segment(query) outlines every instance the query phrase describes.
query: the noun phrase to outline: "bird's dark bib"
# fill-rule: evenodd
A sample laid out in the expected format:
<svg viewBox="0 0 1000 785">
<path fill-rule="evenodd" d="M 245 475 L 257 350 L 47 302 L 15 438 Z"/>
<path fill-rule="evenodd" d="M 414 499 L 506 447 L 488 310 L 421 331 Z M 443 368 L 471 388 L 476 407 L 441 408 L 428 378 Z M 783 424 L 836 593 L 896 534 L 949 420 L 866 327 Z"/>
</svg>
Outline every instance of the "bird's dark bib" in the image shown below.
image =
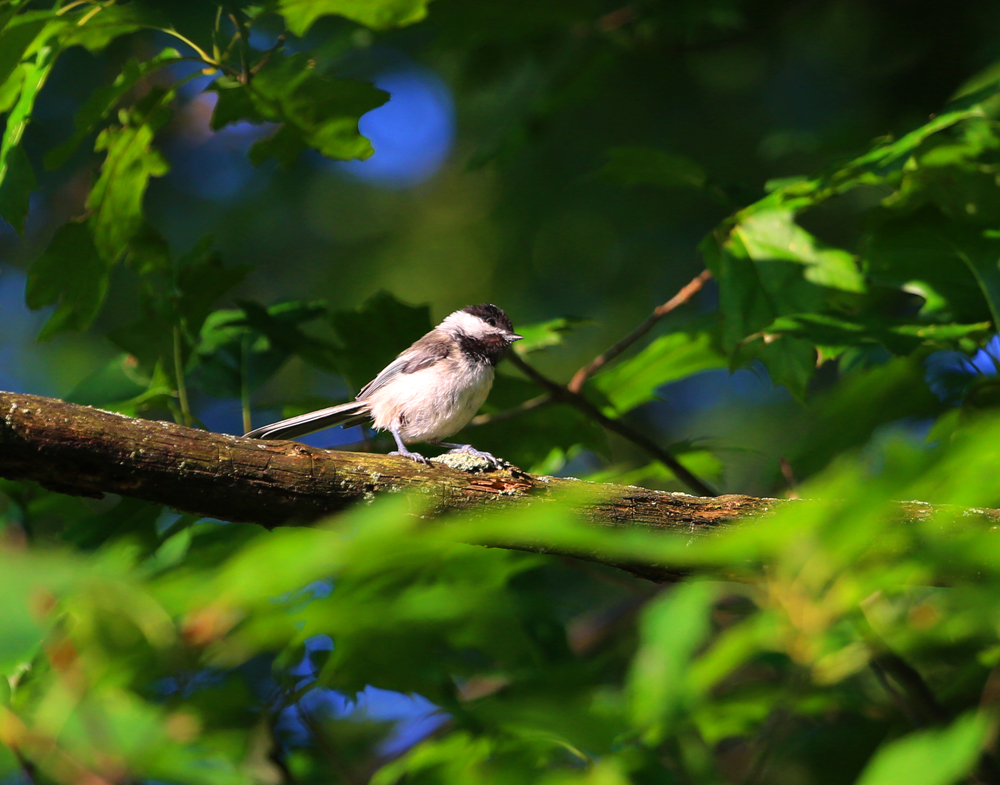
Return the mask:
<svg viewBox="0 0 1000 785">
<path fill-rule="evenodd" d="M 458 338 L 462 351 L 469 357 L 478 362 L 487 363 L 494 366 L 501 360 L 510 344 L 501 336 L 488 336 L 481 338 L 474 338 L 461 333 Z"/>
</svg>

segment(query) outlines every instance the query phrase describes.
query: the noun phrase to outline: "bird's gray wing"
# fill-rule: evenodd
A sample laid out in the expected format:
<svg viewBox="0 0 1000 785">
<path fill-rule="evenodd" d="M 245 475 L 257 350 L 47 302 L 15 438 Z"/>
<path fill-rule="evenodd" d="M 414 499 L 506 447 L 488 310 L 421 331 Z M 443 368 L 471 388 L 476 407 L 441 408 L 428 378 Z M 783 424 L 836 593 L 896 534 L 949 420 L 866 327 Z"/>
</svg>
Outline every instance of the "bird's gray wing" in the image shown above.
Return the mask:
<svg viewBox="0 0 1000 785">
<path fill-rule="evenodd" d="M 417 341 L 380 372 L 376 378 L 365 386 L 356 396 L 357 400 L 364 400 L 377 390 L 383 387 L 400 375 L 413 373 L 432 366 L 449 356 L 451 349 L 451 341 L 439 333 L 432 331 Z"/>
</svg>

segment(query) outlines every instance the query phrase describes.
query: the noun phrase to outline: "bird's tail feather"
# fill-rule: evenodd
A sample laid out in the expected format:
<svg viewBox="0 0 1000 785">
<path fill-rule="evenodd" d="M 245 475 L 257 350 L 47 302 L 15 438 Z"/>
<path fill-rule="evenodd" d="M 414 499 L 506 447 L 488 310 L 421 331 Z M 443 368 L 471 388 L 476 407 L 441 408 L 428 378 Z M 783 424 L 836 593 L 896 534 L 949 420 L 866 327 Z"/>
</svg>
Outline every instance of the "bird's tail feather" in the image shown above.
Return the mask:
<svg viewBox="0 0 1000 785">
<path fill-rule="evenodd" d="M 338 425 L 350 426 L 365 422 L 368 418 L 368 403 L 363 401 L 353 401 L 351 402 L 304 414 L 264 426 L 248 432 L 244 437 L 263 439 L 290 439 Z"/>
</svg>

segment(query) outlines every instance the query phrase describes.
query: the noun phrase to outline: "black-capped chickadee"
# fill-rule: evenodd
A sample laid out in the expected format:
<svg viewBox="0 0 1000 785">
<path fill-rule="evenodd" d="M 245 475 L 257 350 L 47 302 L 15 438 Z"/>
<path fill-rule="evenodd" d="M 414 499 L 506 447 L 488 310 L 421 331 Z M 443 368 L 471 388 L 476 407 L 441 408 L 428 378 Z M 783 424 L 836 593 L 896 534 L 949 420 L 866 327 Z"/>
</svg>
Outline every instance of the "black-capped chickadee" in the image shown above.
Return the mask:
<svg viewBox="0 0 1000 785">
<path fill-rule="evenodd" d="M 406 444 L 421 442 L 453 448 L 449 452 L 467 452 L 499 464 L 493 456 L 467 445 L 453 444 L 441 441 L 466 426 L 486 399 L 494 379 L 494 369 L 512 343 L 523 338 L 513 332 L 512 324 L 503 310 L 492 304 L 467 306 L 450 314 L 436 327 L 403 352 L 360 391 L 355 401 L 293 417 L 249 432 L 246 437 L 269 439 L 293 438 L 338 425 L 348 427 L 372 420 L 374 429 L 391 432 L 399 450 L 389 453 L 427 464 L 427 458 L 406 448 Z"/>
</svg>

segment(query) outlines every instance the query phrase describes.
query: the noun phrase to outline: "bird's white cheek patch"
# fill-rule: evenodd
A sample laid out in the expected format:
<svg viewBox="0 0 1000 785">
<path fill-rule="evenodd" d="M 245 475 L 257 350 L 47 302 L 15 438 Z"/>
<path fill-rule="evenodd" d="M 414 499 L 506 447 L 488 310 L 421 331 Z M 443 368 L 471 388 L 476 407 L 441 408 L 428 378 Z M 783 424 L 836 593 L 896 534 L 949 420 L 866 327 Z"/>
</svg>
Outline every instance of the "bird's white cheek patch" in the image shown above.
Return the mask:
<svg viewBox="0 0 1000 785">
<path fill-rule="evenodd" d="M 473 337 L 479 337 L 485 334 L 489 328 L 481 319 L 464 311 L 455 311 L 443 320 L 441 327 L 456 332 L 460 332 Z"/>
</svg>

